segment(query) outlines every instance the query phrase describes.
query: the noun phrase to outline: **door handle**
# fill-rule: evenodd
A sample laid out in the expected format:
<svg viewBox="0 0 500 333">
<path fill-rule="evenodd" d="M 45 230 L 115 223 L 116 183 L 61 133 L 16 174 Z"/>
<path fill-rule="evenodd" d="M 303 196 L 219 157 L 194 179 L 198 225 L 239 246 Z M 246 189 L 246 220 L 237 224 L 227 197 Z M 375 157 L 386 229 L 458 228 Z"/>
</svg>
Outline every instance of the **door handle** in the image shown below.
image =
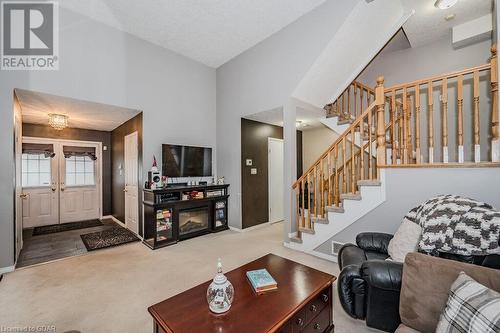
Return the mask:
<svg viewBox="0 0 500 333">
<path fill-rule="evenodd" d="M 63 187 L 62 186 L 60 190 L 63 191 L 66 189 Z"/>
<path fill-rule="evenodd" d="M 28 194 L 23 193 L 19 195 L 20 198 L 24 199 L 28 197 Z"/>
<path fill-rule="evenodd" d="M 128 190 L 127 189 L 123 189 L 123 192 L 128 192 Z"/>
</svg>

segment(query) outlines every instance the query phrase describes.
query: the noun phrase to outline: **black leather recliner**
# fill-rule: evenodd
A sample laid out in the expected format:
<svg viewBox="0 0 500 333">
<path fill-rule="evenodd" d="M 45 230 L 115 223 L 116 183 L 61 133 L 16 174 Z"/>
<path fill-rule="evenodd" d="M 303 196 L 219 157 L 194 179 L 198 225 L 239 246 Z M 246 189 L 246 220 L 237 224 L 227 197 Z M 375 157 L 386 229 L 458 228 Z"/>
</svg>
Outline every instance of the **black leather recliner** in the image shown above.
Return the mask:
<svg viewBox="0 0 500 333">
<path fill-rule="evenodd" d="M 367 326 L 388 332 L 394 332 L 400 323 L 399 310 L 399 301 L 402 276 L 403 264 L 388 260 L 388 245 L 393 235 L 381 233 L 361 233 L 356 238 L 356 244 L 346 244 L 339 250 L 338 261 L 341 272 L 337 284 L 340 301 L 343 308 L 352 318 L 366 320 Z M 470 263 L 492 268 L 500 269 L 500 255 L 476 256 L 463 256 L 443 253 L 439 253 L 438 257 Z"/>
</svg>

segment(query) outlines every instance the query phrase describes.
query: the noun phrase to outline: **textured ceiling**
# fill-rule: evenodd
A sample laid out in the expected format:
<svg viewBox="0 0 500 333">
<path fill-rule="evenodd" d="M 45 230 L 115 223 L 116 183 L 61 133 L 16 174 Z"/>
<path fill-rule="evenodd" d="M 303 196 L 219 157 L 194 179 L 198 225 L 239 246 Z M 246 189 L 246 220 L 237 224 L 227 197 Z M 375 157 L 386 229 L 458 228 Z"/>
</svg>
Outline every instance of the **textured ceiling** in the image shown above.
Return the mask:
<svg viewBox="0 0 500 333">
<path fill-rule="evenodd" d="M 404 28 L 412 47 L 424 45 L 440 39 L 446 36 L 451 36 L 451 29 L 452 27 L 480 17 L 492 12 L 492 0 L 459 0 L 455 6 L 445 10 L 438 9 L 434 6 L 435 0 L 401 0 L 404 8 L 407 11 L 415 10 L 415 14 L 405 23 Z M 455 14 L 456 16 L 453 20 L 447 21 L 443 18 L 450 14 Z"/>
<path fill-rule="evenodd" d="M 278 31 L 324 2 L 326 0 L 165 0 L 157 1 L 119 0 L 65 0 L 59 2 L 62 7 L 69 9 L 146 40 L 179 53 L 210 66 L 216 68 Z"/>
<path fill-rule="evenodd" d="M 104 131 L 110 131 L 116 128 L 139 113 L 139 111 L 115 106 L 85 101 L 20 89 L 16 89 L 16 95 L 20 103 L 23 123 L 40 124 L 44 125 L 48 124 L 48 114 L 53 113 L 64 114 L 68 116 L 69 127 L 73 128 L 90 129 Z"/>
<path fill-rule="evenodd" d="M 297 108 L 296 120 L 301 122 L 301 126 L 298 127 L 298 129 L 303 130 L 307 130 L 317 128 L 323 126 L 325 126 L 318 120 L 325 116 L 325 111 L 321 109 L 315 110 L 298 107 Z M 246 116 L 244 118 L 261 122 L 277 126 L 283 127 L 283 113 L 281 108 L 277 108 L 275 109 L 269 110 Z"/>
</svg>

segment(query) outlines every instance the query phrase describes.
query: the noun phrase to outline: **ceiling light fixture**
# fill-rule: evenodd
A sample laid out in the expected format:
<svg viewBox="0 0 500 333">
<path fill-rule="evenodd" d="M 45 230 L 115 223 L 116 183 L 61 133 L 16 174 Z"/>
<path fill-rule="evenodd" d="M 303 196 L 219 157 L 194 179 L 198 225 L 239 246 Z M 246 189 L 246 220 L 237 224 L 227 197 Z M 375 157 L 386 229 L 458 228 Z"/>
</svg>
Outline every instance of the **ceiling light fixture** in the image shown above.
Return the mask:
<svg viewBox="0 0 500 333">
<path fill-rule="evenodd" d="M 436 8 L 443 9 L 441 10 L 447 9 L 455 5 L 458 1 L 459 0 L 437 0 L 434 5 Z"/>
<path fill-rule="evenodd" d="M 443 18 L 447 21 L 450 21 L 454 19 L 456 16 L 455 14 L 450 14 L 448 15 L 447 15 Z"/>
<path fill-rule="evenodd" d="M 49 125 L 55 129 L 58 130 L 62 130 L 68 126 L 68 116 L 60 114 L 49 114 Z"/>
</svg>

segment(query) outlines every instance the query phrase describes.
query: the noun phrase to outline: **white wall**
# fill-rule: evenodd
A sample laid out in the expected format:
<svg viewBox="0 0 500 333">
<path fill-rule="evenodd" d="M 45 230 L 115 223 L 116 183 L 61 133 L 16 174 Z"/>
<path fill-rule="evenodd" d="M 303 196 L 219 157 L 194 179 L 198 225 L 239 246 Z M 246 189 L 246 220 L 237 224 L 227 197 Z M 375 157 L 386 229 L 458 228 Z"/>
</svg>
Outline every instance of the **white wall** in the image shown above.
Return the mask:
<svg viewBox="0 0 500 333">
<path fill-rule="evenodd" d="M 458 169 L 448 168 L 420 169 L 386 169 L 386 201 L 381 205 L 315 249 L 326 254 L 331 254 L 331 241 L 334 240 L 342 243 L 355 242 L 356 235 L 362 232 L 383 232 L 393 234 L 398 228 L 407 212 L 424 201 L 434 196 L 442 194 L 453 194 L 473 198 L 490 204 L 500 211 L 500 187 L 498 183 L 500 176 L 500 168 L 464 168 Z"/>
<path fill-rule="evenodd" d="M 161 161 L 161 143 L 172 143 L 216 147 L 216 75 L 215 70 L 177 54 L 62 8 L 60 8 L 60 69 L 56 71 L 34 71 L 30 72 L 12 71 L 3 71 L 0 75 L 0 112 L 2 120 L 0 124 L 0 152 L 3 157 L 0 161 L 0 237 L 0 268 L 13 265 L 13 180 L 14 176 L 13 163 L 13 88 L 20 88 L 80 99 L 143 110 L 143 142 L 144 172 L 150 168 L 153 154 Z"/>
<path fill-rule="evenodd" d="M 329 128 L 323 125 L 320 127 L 302 131 L 303 159 L 303 171 L 307 170 L 327 149 L 339 136 L 338 134 Z"/>
<path fill-rule="evenodd" d="M 371 87 L 375 87 L 377 77 L 383 75 L 385 79 L 384 85 L 387 87 L 398 84 L 419 79 L 424 79 L 432 75 L 442 74 L 483 64 L 488 63 L 490 55 L 491 40 L 487 40 L 464 47 L 456 49 L 452 48 L 451 35 L 432 43 L 418 47 L 405 49 L 397 51 L 382 53 L 371 62 L 358 78 L 358 80 Z"/>
<path fill-rule="evenodd" d="M 394 0 L 378 0 L 373 2 L 362 1 L 358 2 L 341 27 L 293 92 L 293 97 L 320 108 L 336 99 L 342 92 L 377 54 L 387 42 L 401 27 L 413 13 L 405 13 L 400 1 Z"/>
<path fill-rule="evenodd" d="M 342 24 L 349 13 L 359 0 L 337 0 L 328 1 L 262 42 L 217 69 L 217 125 L 219 130 L 217 134 L 217 155 L 218 175 L 224 177 L 231 186 L 230 208 L 229 217 L 231 226 L 241 228 L 241 144 L 240 121 L 241 117 L 259 112 L 273 109 L 287 104 L 292 92 L 310 67 Z"/>
</svg>

